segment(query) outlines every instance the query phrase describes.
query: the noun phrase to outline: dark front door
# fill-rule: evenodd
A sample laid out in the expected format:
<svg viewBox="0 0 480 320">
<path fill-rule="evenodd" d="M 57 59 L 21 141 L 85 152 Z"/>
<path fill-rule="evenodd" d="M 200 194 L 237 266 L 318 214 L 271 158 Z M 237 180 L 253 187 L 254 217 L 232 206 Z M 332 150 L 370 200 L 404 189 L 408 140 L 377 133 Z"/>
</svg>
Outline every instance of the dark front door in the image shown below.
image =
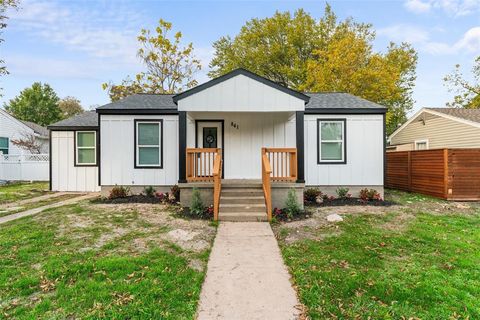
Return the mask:
<svg viewBox="0 0 480 320">
<path fill-rule="evenodd" d="M 203 127 L 203 148 L 217 148 L 218 143 L 217 128 L 218 127 Z"/>
</svg>

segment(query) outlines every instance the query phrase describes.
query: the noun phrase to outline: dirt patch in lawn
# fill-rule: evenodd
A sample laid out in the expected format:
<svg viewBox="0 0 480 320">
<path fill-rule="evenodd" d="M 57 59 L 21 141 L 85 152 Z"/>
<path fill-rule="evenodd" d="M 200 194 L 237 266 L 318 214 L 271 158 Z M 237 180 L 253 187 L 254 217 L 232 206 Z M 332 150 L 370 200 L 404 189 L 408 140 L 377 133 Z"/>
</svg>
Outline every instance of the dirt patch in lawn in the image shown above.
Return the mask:
<svg viewBox="0 0 480 320">
<path fill-rule="evenodd" d="M 75 242 L 83 245 L 75 250 L 82 252 L 93 250 L 100 254 L 123 253 L 127 252 L 132 255 L 141 254 L 159 247 L 168 251 L 176 251 L 188 258 L 193 267 L 197 269 L 205 267 L 205 263 L 196 257 L 211 248 L 216 231 L 215 227 L 211 226 L 209 221 L 201 220 L 189 220 L 176 217 L 172 207 L 160 204 L 138 203 L 110 204 L 86 201 L 79 204 L 75 210 L 70 209 L 64 216 L 58 228 L 57 237 L 61 239 L 81 239 Z M 43 219 L 48 224 L 48 215 L 39 215 L 37 219 Z"/>
</svg>

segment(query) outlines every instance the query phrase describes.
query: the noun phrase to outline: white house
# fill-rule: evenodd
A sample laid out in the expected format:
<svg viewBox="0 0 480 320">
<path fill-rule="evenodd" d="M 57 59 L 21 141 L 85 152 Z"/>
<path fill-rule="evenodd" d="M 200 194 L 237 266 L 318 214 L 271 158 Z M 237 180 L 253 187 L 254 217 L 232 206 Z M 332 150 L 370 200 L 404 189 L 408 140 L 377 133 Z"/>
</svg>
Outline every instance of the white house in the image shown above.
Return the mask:
<svg viewBox="0 0 480 320">
<path fill-rule="evenodd" d="M 375 189 L 383 195 L 385 143 L 385 107 L 345 93 L 300 93 L 242 69 L 237 70 L 176 95 L 137 94 L 97 108 L 96 113 L 90 112 L 51 125 L 51 189 L 62 191 L 98 191 L 107 192 L 115 185 L 129 186 L 133 192 L 141 192 L 145 186 L 155 186 L 157 190 L 167 190 L 177 183 L 181 189 L 181 202 L 188 206 L 192 187 L 199 187 L 207 203 L 213 203 L 221 218 L 236 220 L 243 212 L 252 219 L 260 219 L 274 207 L 281 207 L 287 191 L 293 188 L 301 200 L 305 186 L 318 186 L 322 191 L 333 195 L 338 186 L 349 187 L 352 194 L 366 187 Z"/>
<path fill-rule="evenodd" d="M 49 137 L 47 129 L 41 126 L 31 122 L 18 120 L 4 110 L 0 108 L 0 152 L 6 155 L 17 155 L 30 154 L 30 152 L 15 145 L 12 141 L 14 140 L 23 139 L 30 136 L 34 136 L 37 142 L 41 148 L 40 153 L 48 153 L 48 141 Z"/>
</svg>

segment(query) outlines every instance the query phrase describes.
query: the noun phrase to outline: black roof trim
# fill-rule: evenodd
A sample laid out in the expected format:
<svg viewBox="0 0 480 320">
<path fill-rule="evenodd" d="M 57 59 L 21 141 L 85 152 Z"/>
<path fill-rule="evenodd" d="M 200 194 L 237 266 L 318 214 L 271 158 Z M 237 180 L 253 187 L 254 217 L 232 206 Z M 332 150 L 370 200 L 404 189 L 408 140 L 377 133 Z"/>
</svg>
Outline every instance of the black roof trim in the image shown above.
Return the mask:
<svg viewBox="0 0 480 320">
<path fill-rule="evenodd" d="M 47 129 L 51 131 L 98 131 L 99 129 L 98 125 L 94 127 L 90 126 L 48 126 Z"/>
<path fill-rule="evenodd" d="M 131 115 L 140 115 L 138 114 L 145 115 L 178 115 L 178 110 L 176 109 L 150 109 L 152 108 L 146 109 L 98 109 L 97 107 L 97 113 L 102 114 L 110 114 Z"/>
<path fill-rule="evenodd" d="M 204 90 L 217 84 L 227 80 L 238 75 L 243 75 L 276 89 L 300 99 L 304 100 L 306 104 L 310 99 L 310 97 L 298 91 L 288 88 L 268 79 L 251 72 L 243 68 L 239 68 L 234 70 L 219 77 L 213 79 L 207 82 L 173 96 L 174 103 L 177 103 L 177 101 Z"/>
<path fill-rule="evenodd" d="M 309 109 L 305 109 L 305 114 L 384 114 L 387 112 L 387 108 L 332 108 L 307 108 Z"/>
</svg>

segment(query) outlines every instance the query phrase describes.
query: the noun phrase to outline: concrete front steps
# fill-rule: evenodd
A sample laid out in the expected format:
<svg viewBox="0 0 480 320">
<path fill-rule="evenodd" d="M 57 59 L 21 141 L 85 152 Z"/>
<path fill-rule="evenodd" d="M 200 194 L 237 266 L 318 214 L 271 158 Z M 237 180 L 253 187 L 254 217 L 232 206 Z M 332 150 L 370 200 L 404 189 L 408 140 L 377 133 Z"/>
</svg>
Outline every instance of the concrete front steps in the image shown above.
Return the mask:
<svg viewBox="0 0 480 320">
<path fill-rule="evenodd" d="M 248 222 L 267 221 L 266 206 L 261 183 L 251 182 L 239 182 L 235 183 L 230 183 L 222 184 L 222 191 L 220 199 L 219 218 L 220 221 Z"/>
</svg>

